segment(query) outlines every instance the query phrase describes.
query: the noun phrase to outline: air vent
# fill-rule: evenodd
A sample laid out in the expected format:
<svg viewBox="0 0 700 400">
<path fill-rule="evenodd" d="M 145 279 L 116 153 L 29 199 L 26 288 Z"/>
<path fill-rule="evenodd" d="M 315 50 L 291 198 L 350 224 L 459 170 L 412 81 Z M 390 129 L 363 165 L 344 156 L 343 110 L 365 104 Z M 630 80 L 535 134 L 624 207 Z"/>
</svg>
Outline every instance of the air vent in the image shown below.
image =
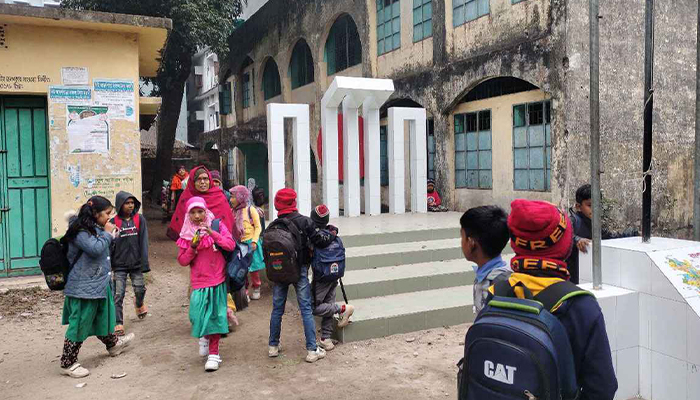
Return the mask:
<svg viewBox="0 0 700 400">
<path fill-rule="evenodd" d="M 8 44 L 6 36 L 6 29 L 7 25 L 0 25 L 0 50 L 8 48 Z"/>
</svg>

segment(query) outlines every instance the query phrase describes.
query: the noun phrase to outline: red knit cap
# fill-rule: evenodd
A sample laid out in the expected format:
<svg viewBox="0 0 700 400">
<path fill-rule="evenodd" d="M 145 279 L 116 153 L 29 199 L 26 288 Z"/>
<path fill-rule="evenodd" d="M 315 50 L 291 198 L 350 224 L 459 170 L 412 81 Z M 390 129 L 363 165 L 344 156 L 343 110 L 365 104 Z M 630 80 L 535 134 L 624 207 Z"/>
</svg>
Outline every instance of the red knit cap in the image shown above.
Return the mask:
<svg viewBox="0 0 700 400">
<path fill-rule="evenodd" d="M 297 194 L 293 189 L 289 188 L 285 188 L 278 191 L 275 196 L 274 201 L 274 206 L 277 211 L 279 215 L 283 215 L 298 211 L 296 202 Z"/>
<path fill-rule="evenodd" d="M 517 255 L 543 257 L 564 260 L 569 256 L 572 248 L 573 228 L 567 215 L 550 203 L 542 201 L 532 201 L 520 199 L 511 202 L 511 212 L 508 218 L 508 225 L 511 235 L 511 246 Z"/>
</svg>

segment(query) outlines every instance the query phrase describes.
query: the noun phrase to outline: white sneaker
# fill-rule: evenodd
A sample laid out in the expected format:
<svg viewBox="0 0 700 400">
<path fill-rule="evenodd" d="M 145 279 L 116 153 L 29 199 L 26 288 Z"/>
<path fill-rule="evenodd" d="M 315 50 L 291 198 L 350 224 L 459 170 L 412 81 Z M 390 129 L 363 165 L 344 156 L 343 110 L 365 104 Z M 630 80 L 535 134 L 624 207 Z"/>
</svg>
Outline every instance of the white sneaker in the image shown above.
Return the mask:
<svg viewBox="0 0 700 400">
<path fill-rule="evenodd" d="M 277 345 L 279 346 L 269 346 L 268 352 L 268 356 L 271 358 L 278 357 L 279 353 L 281 350 L 281 346 Z"/>
<path fill-rule="evenodd" d="M 209 372 L 218 370 L 220 365 L 222 361 L 221 357 L 218 355 L 209 355 L 205 364 L 205 371 L 209 371 Z"/>
<path fill-rule="evenodd" d="M 335 344 L 334 344 L 332 339 L 330 338 L 326 338 L 328 339 L 323 339 L 319 342 L 320 348 L 321 346 L 324 350 L 329 351 L 333 350 L 335 348 Z"/>
<path fill-rule="evenodd" d="M 91 373 L 86 368 L 82 367 L 78 362 L 67 368 L 60 368 L 60 373 L 63 375 L 69 376 L 76 379 L 83 378 L 89 375 Z"/>
<path fill-rule="evenodd" d="M 319 360 L 324 358 L 326 354 L 326 352 L 323 348 L 319 347 L 314 351 L 308 351 L 307 354 L 305 361 L 311 363 L 313 363 Z"/>
<path fill-rule="evenodd" d="M 345 327 L 349 324 L 349 320 L 351 316 L 354 312 L 354 306 L 348 304 L 346 305 L 345 306 L 345 312 L 340 315 L 340 319 L 337 326 L 340 328 L 344 328 Z"/>
<path fill-rule="evenodd" d="M 209 341 L 207 338 L 203 337 L 199 339 L 199 355 L 203 357 L 205 357 L 209 355 Z"/>
<path fill-rule="evenodd" d="M 251 298 L 253 300 L 259 300 L 261 296 L 261 289 L 259 288 L 254 288 L 252 293 Z"/>
<path fill-rule="evenodd" d="M 110 356 L 113 357 L 120 355 L 130 344 L 130 343 L 135 337 L 134 333 L 130 333 L 126 335 L 119 338 L 117 344 L 108 350 Z"/>
</svg>

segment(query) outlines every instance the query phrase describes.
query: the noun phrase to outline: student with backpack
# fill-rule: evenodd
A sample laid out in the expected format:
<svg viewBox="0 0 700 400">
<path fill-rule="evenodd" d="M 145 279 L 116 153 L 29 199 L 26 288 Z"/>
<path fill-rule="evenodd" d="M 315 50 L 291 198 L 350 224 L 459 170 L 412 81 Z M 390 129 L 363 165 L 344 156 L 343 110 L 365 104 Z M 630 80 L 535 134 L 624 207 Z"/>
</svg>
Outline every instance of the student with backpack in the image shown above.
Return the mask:
<svg viewBox="0 0 700 400">
<path fill-rule="evenodd" d="M 297 194 L 293 189 L 285 188 L 277 192 L 274 199 L 274 205 L 280 216 L 268 226 L 263 237 L 264 255 L 267 276 L 269 280 L 273 282 L 273 308 L 270 319 L 269 357 L 277 357 L 280 350 L 280 344 L 281 324 L 290 284 L 294 284 L 305 333 L 307 354 L 306 361 L 312 363 L 325 357 L 325 350 L 317 345 L 308 271 L 311 260 L 310 249 L 309 245 L 325 247 L 331 242 L 330 238 L 325 239 L 319 235 L 315 235 L 316 229 L 314 222 L 308 217 L 302 215 L 298 212 L 296 204 Z"/>
<path fill-rule="evenodd" d="M 245 243 L 249 245 L 253 253 L 252 260 L 249 270 L 249 280 L 252 285 L 252 293 L 250 298 L 254 300 L 259 300 L 261 296 L 261 285 L 260 270 L 264 269 L 263 251 L 260 245 L 260 239 L 262 231 L 262 226 L 260 214 L 257 208 L 249 204 L 250 191 L 245 186 L 239 185 L 230 189 L 231 197 L 231 205 L 235 218 L 235 222 L 233 236 L 236 241 L 240 243 Z"/>
<path fill-rule="evenodd" d="M 464 372 L 459 380 L 460 398 L 472 400 L 492 398 L 493 393 L 499 393 L 499 399 L 552 399 L 612 400 L 617 390 L 617 383 L 602 311 L 594 296 L 569 282 L 569 274 L 565 261 L 572 248 L 573 229 L 567 214 L 550 203 L 540 201 L 514 200 L 507 223 L 511 234 L 511 245 L 516 255 L 511 261 L 513 273 L 507 281 L 498 282 L 488 290 L 494 295 L 467 333 L 463 363 Z"/>
<path fill-rule="evenodd" d="M 462 251 L 466 259 L 476 264 L 473 269 L 476 274 L 473 287 L 474 315 L 478 314 L 486 304 L 486 300 L 489 294 L 488 289 L 496 282 L 508 279 L 512 272 L 511 267 L 501 258 L 501 253 L 509 240 L 509 233 L 507 223 L 507 214 L 503 209 L 497 206 L 481 206 L 470 209 L 464 213 L 460 220 L 462 241 L 461 243 Z"/>
<path fill-rule="evenodd" d="M 310 218 L 314 222 L 316 230 L 311 241 L 322 244 L 314 247 L 314 254 L 312 260 L 313 274 L 312 291 L 314 306 L 313 316 L 322 317 L 320 346 L 327 351 L 333 350 L 335 346 L 331 337 L 333 330 L 333 318 L 336 313 L 340 316 L 338 328 L 348 326 L 350 317 L 354 312 L 354 306 L 347 304 L 340 306 L 335 303 L 338 281 L 344 272 L 344 257 L 345 249 L 338 235 L 339 231 L 337 227 L 329 224 L 329 210 L 326 205 L 319 205 L 312 210 Z M 331 260 L 330 266 L 325 265 L 325 260 Z M 322 245 L 329 241 L 327 246 Z"/>
<path fill-rule="evenodd" d="M 191 335 L 199 340 L 199 356 L 207 356 L 205 371 L 217 371 L 222 360 L 219 353 L 219 343 L 222 334 L 228 334 L 227 305 L 227 295 L 225 261 L 222 250 L 230 252 L 234 250 L 235 243 L 224 223 L 218 223 L 218 231 L 212 229 L 215 218 L 202 197 L 191 197 L 186 204 L 186 215 L 177 244 L 179 249 L 178 261 L 181 266 L 190 266 L 190 278 L 192 290 L 190 297 L 189 318 L 192 325 Z"/>
<path fill-rule="evenodd" d="M 115 225 L 120 234 L 115 239 L 112 248 L 111 262 L 112 266 L 112 289 L 114 293 L 114 299 L 116 315 L 115 335 L 121 336 L 125 335 L 123 312 L 123 303 L 125 295 L 127 275 L 130 278 L 135 297 L 134 302 L 135 312 L 139 319 L 144 319 L 149 312 L 144 302 L 146 291 L 145 283 L 143 274 L 150 271 L 148 255 L 148 231 L 146 219 L 139 212 L 141 204 L 133 195 L 127 192 L 121 191 L 116 194 L 116 202 L 117 215 L 109 221 Z"/>
<path fill-rule="evenodd" d="M 127 348 L 134 337 L 133 333 L 119 338 L 114 334 L 115 322 L 115 308 L 110 286 L 110 249 L 116 229 L 115 225 L 109 222 L 113 207 L 109 200 L 101 196 L 93 196 L 81 207 L 78 215 L 69 221 L 69 227 L 63 239 L 68 244 L 67 259 L 72 265 L 64 290 L 65 297 L 62 318 L 62 325 L 68 325 L 60 365 L 60 373 L 77 379 L 89 375 L 89 371 L 77 362 L 79 352 L 83 342 L 90 336 L 95 336 L 104 343 L 110 356 L 117 356 Z"/>
</svg>

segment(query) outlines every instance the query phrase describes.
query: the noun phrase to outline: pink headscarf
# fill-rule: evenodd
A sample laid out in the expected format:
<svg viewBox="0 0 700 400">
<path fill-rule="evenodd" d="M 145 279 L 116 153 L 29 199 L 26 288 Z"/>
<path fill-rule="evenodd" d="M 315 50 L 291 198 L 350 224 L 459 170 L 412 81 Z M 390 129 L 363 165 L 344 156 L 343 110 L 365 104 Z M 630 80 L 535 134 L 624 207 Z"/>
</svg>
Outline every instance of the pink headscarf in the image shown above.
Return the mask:
<svg viewBox="0 0 700 400">
<path fill-rule="evenodd" d="M 250 195 L 250 191 L 246 186 L 238 185 L 229 190 L 233 198 L 235 198 L 237 203 L 233 211 L 235 219 L 234 230 L 233 228 L 232 235 L 237 242 L 239 242 L 244 233 L 243 219 L 243 211 L 247 206 Z M 251 225 L 254 222 L 250 221 Z"/>
<path fill-rule="evenodd" d="M 183 225 L 180 232 L 180 236 L 177 241 L 177 245 L 182 248 L 186 248 L 190 245 L 193 238 L 197 231 L 203 228 L 211 226 L 212 222 L 215 218 L 212 212 L 208 210 L 205 200 L 200 197 L 193 197 L 186 203 L 186 214 Z M 191 220 L 188 215 L 191 210 L 197 208 L 205 209 L 206 214 L 206 218 L 204 222 L 199 225 L 195 225 Z M 204 234 L 201 239 L 198 249 L 211 247 L 214 243 L 213 239 L 211 236 Z M 202 235 L 203 231 L 199 233 Z"/>
<path fill-rule="evenodd" d="M 177 205 L 167 232 L 167 236 L 174 241 L 179 239 L 178 232 L 181 232 L 183 225 L 188 219 L 186 206 L 191 198 L 195 197 L 201 197 L 206 203 L 207 209 L 211 211 L 216 218 L 219 218 L 229 231 L 233 230 L 234 219 L 230 206 L 226 197 L 221 189 L 213 185 L 213 180 L 207 168 L 203 166 L 194 167 L 190 172 L 189 181 L 186 188 L 183 192 Z M 210 187 L 208 191 L 203 193 L 196 190 L 196 172 L 203 168 L 209 176 L 210 182 Z"/>
</svg>

